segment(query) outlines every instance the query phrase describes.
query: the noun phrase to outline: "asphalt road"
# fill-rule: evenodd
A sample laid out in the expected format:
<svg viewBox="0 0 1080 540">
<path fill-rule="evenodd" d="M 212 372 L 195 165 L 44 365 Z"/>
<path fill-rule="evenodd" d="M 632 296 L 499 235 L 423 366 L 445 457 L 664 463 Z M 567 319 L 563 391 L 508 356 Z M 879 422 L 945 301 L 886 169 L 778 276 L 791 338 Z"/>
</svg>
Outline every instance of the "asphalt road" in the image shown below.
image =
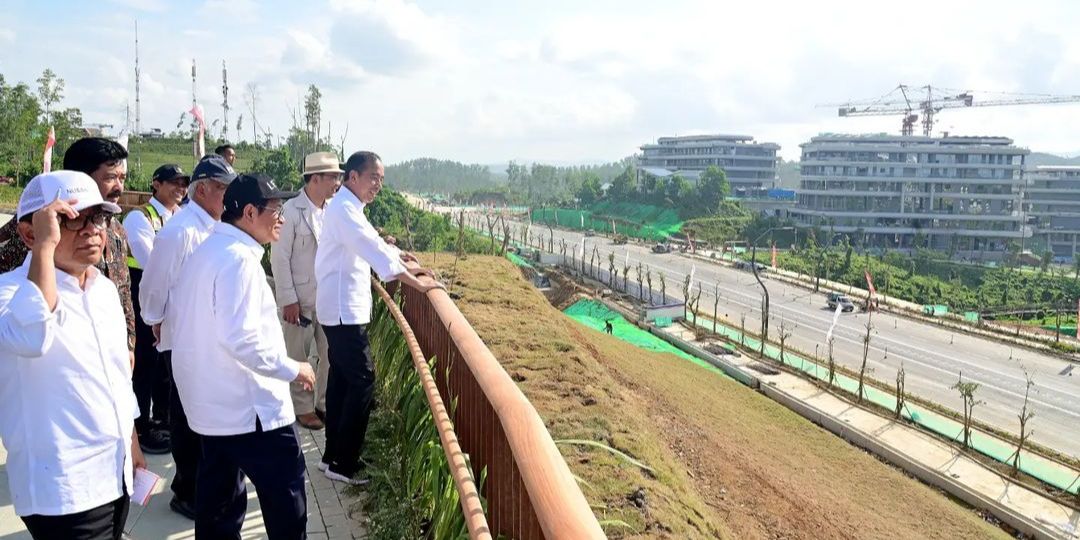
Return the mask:
<svg viewBox="0 0 1080 540">
<path fill-rule="evenodd" d="M 975 397 L 982 402 L 974 410 L 975 417 L 986 424 L 1017 434 L 1018 418 L 1023 402 L 1026 383 L 1024 368 L 1034 377 L 1029 407 L 1036 415 L 1028 424 L 1032 440 L 1069 455 L 1080 458 L 1080 365 L 1070 375 L 1061 373 L 1074 364 L 1066 360 L 943 329 L 937 326 L 887 313 L 875 313 L 872 320 L 873 329 L 868 360 L 872 378 L 893 382 L 900 363 L 904 362 L 906 391 L 960 412 L 963 403 L 958 391 L 951 389 L 962 370 L 964 379 L 981 384 Z M 759 331 L 761 291 L 752 274 L 677 254 L 652 254 L 649 247 L 639 244 L 615 246 L 608 237 L 586 237 L 586 254 L 596 246 L 606 269 L 608 252 L 616 254 L 616 269 L 620 270 L 628 252 L 632 267 L 640 261 L 654 272 L 654 290 L 659 290 L 655 273 L 664 272 L 669 296 L 681 299 L 682 282 L 694 266 L 694 287 L 702 286 L 701 310 L 712 311 L 714 285 L 719 285 L 720 314 L 737 327 L 741 315 L 746 314 L 746 328 Z M 782 320 L 791 334 L 788 343 L 793 347 L 812 354 L 817 350 L 825 357 L 825 337 L 834 315 L 826 306 L 825 295 L 765 278 L 770 294 L 770 336 L 775 340 Z M 835 330 L 834 357 L 838 363 L 857 371 L 861 362 L 867 313 L 843 313 Z M 554 230 L 555 252 L 559 252 L 560 238 L 567 242 L 567 255 L 580 249 L 583 234 L 574 231 Z M 547 227 L 533 226 L 532 233 L 548 237 Z M 523 224 L 514 224 L 518 232 Z"/>
</svg>

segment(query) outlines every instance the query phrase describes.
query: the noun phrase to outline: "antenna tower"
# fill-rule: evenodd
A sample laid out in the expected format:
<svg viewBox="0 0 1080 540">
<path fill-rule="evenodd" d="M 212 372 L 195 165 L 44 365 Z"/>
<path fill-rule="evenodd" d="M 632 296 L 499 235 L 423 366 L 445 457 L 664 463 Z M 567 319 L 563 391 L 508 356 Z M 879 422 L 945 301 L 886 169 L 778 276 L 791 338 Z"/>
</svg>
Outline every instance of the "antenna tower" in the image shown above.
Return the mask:
<svg viewBox="0 0 1080 540">
<path fill-rule="evenodd" d="M 222 138 L 226 143 L 228 140 L 229 118 L 228 113 L 229 112 L 228 97 L 227 68 L 224 59 L 222 62 L 222 76 L 223 82 L 222 86 L 223 102 L 222 104 L 223 108 L 223 127 Z"/>
<path fill-rule="evenodd" d="M 137 19 L 135 22 L 135 127 L 134 131 L 136 136 L 141 132 L 141 121 L 140 80 L 141 70 L 139 65 L 138 44 L 138 32 Z"/>
</svg>

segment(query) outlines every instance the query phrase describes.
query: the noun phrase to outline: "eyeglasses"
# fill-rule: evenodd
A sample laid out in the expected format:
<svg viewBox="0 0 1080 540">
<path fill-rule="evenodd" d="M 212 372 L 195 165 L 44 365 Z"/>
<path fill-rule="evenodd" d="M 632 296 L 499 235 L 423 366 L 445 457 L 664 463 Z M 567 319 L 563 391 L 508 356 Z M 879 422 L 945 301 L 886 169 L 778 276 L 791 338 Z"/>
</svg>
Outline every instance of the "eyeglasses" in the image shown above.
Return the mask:
<svg viewBox="0 0 1080 540">
<path fill-rule="evenodd" d="M 283 205 L 272 208 L 266 206 L 260 207 L 260 211 L 269 211 L 273 212 L 273 216 L 275 219 L 279 219 L 282 217 L 284 208 Z"/>
<path fill-rule="evenodd" d="M 61 223 L 65 229 L 76 232 L 83 230 L 86 226 L 88 219 L 97 231 L 106 230 L 111 223 L 113 217 L 112 213 L 102 212 L 91 214 L 81 214 L 77 217 L 73 219 L 61 215 Z"/>
</svg>

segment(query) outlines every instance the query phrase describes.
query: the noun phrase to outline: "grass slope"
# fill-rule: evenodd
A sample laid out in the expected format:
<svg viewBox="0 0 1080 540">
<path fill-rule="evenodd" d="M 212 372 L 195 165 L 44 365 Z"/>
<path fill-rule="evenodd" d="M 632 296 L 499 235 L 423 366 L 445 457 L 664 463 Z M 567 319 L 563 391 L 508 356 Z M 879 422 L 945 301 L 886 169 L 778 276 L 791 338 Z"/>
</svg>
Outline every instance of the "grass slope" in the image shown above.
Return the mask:
<svg viewBox="0 0 1080 540">
<path fill-rule="evenodd" d="M 752 390 L 668 354 L 648 352 L 575 323 L 553 307 L 521 277 L 514 265 L 500 258 L 473 256 L 458 262 L 457 277 L 449 275 L 452 257 L 440 255 L 436 265 L 461 298 L 456 303 L 539 412 L 556 439 L 592 439 L 618 449 L 654 468 L 651 473 L 595 448 L 559 445 L 573 472 L 583 480 L 583 491 L 612 538 L 1007 538 L 1003 531 L 981 520 L 978 515 L 839 439 Z"/>
</svg>

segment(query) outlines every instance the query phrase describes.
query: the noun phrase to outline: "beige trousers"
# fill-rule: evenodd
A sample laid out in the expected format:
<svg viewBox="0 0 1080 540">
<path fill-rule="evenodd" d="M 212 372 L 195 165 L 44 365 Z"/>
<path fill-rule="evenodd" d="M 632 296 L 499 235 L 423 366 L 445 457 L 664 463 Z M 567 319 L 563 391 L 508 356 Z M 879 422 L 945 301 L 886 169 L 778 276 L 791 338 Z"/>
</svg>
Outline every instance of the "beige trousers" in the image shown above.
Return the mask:
<svg viewBox="0 0 1080 540">
<path fill-rule="evenodd" d="M 289 385 L 296 416 L 313 413 L 317 409 L 325 412 L 326 391 L 329 369 L 327 340 L 322 327 L 317 322 L 315 310 L 301 307 L 301 314 L 313 321 L 307 328 L 281 321 L 288 355 L 289 357 L 298 361 L 306 361 L 311 364 L 316 376 L 316 383 L 313 391 L 304 390 L 302 385 L 294 382 Z"/>
</svg>

